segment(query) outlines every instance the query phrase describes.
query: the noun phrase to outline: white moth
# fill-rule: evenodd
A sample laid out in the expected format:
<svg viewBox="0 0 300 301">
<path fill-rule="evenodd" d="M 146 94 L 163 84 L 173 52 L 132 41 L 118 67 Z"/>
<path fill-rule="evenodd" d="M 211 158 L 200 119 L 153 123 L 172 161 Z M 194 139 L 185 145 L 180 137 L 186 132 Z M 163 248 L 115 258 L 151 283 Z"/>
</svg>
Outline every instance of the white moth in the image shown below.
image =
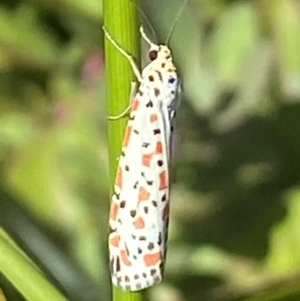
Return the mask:
<svg viewBox="0 0 300 301">
<path fill-rule="evenodd" d="M 175 113 L 179 104 L 180 88 L 179 80 L 170 49 L 164 45 L 156 45 L 149 40 L 141 27 L 141 35 L 149 45 L 149 53 L 150 63 L 140 72 L 132 57 L 120 47 L 105 29 L 105 34 L 108 39 L 129 61 L 139 82 L 139 88 L 131 103 L 129 120 L 126 129 L 117 171 L 109 218 L 110 233 L 109 238 L 109 248 L 112 283 L 127 291 L 135 291 L 147 288 L 161 281 L 162 279 L 166 255 L 169 215 L 170 189 L 170 162 Z"/>
</svg>

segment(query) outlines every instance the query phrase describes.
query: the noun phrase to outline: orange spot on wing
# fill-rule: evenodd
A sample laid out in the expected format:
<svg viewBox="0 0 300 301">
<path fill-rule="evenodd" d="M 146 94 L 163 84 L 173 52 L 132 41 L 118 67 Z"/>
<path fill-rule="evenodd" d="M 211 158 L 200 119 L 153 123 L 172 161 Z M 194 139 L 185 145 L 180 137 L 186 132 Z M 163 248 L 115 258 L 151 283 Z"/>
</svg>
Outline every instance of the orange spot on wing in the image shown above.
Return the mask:
<svg viewBox="0 0 300 301">
<path fill-rule="evenodd" d="M 115 203 L 114 202 L 111 204 L 110 215 L 110 219 L 114 220 L 115 221 L 117 217 L 119 206 Z"/>
<path fill-rule="evenodd" d="M 143 219 L 140 217 L 136 219 L 133 223 L 136 229 L 143 229 L 145 227 L 145 223 Z"/>
<path fill-rule="evenodd" d="M 157 263 L 161 261 L 162 257 L 161 252 L 158 252 L 154 254 L 148 254 L 144 255 L 144 262 L 146 266 L 153 266 L 157 264 Z"/>
<path fill-rule="evenodd" d="M 130 135 L 131 137 L 132 128 L 131 126 L 127 126 L 124 137 L 123 144 L 124 147 L 127 147 L 129 143 Z"/>
<path fill-rule="evenodd" d="M 119 165 L 117 171 L 116 176 L 115 185 L 119 187 L 121 190 L 122 186 L 122 170 Z"/>
<path fill-rule="evenodd" d="M 119 235 L 115 235 L 114 237 L 109 240 L 109 244 L 115 247 L 119 247 L 120 238 Z"/>
<path fill-rule="evenodd" d="M 134 111 L 138 109 L 140 102 L 138 99 L 134 99 L 132 103 L 132 105 L 131 110 Z"/>
<path fill-rule="evenodd" d="M 131 266 L 131 263 L 128 258 L 126 250 L 121 250 L 120 253 L 121 256 L 120 257 L 122 262 L 127 266 Z"/>
<path fill-rule="evenodd" d="M 153 156 L 153 153 L 149 154 L 144 154 L 142 157 L 142 165 L 145 166 L 150 167 L 151 160 Z"/>
<path fill-rule="evenodd" d="M 166 171 L 162 171 L 159 175 L 160 181 L 159 190 L 162 190 L 168 188 L 169 184 L 168 175 Z"/>
<path fill-rule="evenodd" d="M 144 187 L 140 187 L 139 192 L 139 202 L 144 201 L 145 201 L 149 200 L 150 194 Z"/>
<path fill-rule="evenodd" d="M 163 147 L 162 142 L 158 141 L 156 145 L 156 154 L 161 154 L 163 151 Z"/>
<path fill-rule="evenodd" d="M 157 114 L 151 114 L 150 119 L 151 122 L 154 122 L 158 120 Z"/>
</svg>

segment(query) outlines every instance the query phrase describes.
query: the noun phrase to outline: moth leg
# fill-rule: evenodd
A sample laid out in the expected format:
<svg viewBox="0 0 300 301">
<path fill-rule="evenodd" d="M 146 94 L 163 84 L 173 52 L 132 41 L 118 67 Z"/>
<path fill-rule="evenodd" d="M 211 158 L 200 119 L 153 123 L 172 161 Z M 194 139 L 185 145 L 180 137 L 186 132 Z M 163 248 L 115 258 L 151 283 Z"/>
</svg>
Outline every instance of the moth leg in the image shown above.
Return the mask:
<svg viewBox="0 0 300 301">
<path fill-rule="evenodd" d="M 103 29 L 106 37 L 116 48 L 129 62 L 130 63 L 134 73 L 139 82 L 143 81 L 142 80 L 141 74 L 139 69 L 132 55 L 126 52 L 113 38 L 108 32 L 104 26 L 103 25 Z"/>
<path fill-rule="evenodd" d="M 124 111 L 117 115 L 113 116 L 109 116 L 108 119 L 114 121 L 112 120 L 116 120 L 120 119 L 125 116 L 130 112 L 131 106 L 128 106 Z"/>
<path fill-rule="evenodd" d="M 130 112 L 131 108 L 131 104 L 133 100 L 137 90 L 137 83 L 135 82 L 131 82 L 130 100 L 130 104 L 124 111 L 117 115 L 113 116 L 109 116 L 108 119 L 111 120 L 117 120 L 125 116 Z"/>
</svg>

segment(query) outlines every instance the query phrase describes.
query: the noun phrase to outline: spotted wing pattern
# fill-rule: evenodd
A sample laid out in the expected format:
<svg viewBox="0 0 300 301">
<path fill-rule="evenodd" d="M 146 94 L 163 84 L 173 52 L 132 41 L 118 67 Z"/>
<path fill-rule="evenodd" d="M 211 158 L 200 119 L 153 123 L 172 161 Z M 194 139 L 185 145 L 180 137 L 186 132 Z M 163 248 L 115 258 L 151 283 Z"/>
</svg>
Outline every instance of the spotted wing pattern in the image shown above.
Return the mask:
<svg viewBox="0 0 300 301">
<path fill-rule="evenodd" d="M 109 221 L 110 230 L 109 239 L 110 265 L 113 284 L 127 291 L 135 291 L 144 289 L 160 282 L 162 278 L 166 256 L 166 249 L 169 217 L 170 199 L 170 185 L 169 172 L 173 127 L 176 109 L 179 103 L 180 86 L 176 69 L 172 61 L 171 52 L 167 46 L 150 43 L 149 55 L 151 62 L 143 69 L 140 80 L 140 87 L 132 102 L 130 115 L 124 137 L 121 154 L 117 170 L 113 197 L 111 205 Z"/>
</svg>

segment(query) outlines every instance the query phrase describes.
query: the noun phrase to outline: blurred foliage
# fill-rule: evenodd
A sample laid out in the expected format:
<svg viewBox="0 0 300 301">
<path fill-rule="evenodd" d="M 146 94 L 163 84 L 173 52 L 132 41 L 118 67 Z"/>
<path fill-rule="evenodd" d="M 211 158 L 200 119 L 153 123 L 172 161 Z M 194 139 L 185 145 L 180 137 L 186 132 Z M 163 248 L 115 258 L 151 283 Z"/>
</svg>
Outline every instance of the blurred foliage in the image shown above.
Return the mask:
<svg viewBox="0 0 300 301">
<path fill-rule="evenodd" d="M 208 300 L 287 301 L 300 300 L 300 102 L 300 6 L 297 0 L 190 0 L 177 25 L 170 43 L 184 83 L 184 94 L 178 117 L 173 173 L 172 202 L 168 257 L 165 281 L 149 291 L 149 300 L 161 301 Z M 47 276 L 54 285 L 72 300 L 108 300 L 110 292 L 106 250 L 107 218 L 109 203 L 108 192 L 106 126 L 106 107 L 103 88 L 103 57 L 101 0 L 73 0 L 0 0 L 0 6 L 0 201 L 0 224 L 14 239 Z M 164 42 L 180 6 L 181 0 L 144 0 L 140 5 L 154 26 L 160 41 Z M 24 300 L 7 278 L 0 274 L 0 285 L 7 300 Z"/>
</svg>

